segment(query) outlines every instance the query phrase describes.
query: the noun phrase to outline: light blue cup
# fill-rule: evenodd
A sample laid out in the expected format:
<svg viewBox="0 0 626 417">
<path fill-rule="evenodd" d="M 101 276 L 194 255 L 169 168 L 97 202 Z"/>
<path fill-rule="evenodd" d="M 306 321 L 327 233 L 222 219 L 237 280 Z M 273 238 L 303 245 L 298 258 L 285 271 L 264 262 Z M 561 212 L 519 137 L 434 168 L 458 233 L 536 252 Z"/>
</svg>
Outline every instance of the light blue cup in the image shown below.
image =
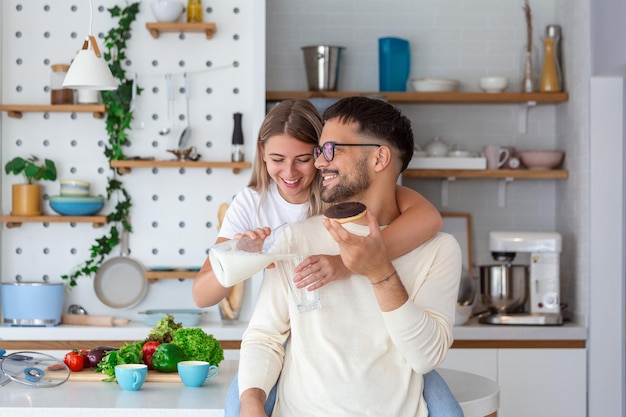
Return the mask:
<svg viewBox="0 0 626 417">
<path fill-rule="evenodd" d="M 200 387 L 204 382 L 217 376 L 219 372 L 218 366 L 211 365 L 205 361 L 180 361 L 177 365 L 179 375 L 185 386 L 190 387 Z"/>
<path fill-rule="evenodd" d="M 124 364 L 115 366 L 115 374 L 118 385 L 125 391 L 136 391 L 140 389 L 145 381 L 147 376 L 147 365 L 143 364 Z"/>
</svg>

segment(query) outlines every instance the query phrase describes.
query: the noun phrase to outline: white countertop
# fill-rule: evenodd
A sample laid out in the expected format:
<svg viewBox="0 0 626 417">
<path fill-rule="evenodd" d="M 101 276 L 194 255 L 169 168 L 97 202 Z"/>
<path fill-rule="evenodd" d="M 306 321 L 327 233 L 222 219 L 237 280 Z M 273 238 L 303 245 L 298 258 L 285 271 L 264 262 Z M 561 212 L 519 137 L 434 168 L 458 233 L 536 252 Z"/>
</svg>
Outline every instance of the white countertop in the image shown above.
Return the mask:
<svg viewBox="0 0 626 417">
<path fill-rule="evenodd" d="M 123 391 L 116 383 L 96 382 L 66 382 L 56 387 L 42 388 L 35 388 L 12 381 L 0 388 L 0 406 L 5 414 L 14 417 L 46 416 L 73 417 L 108 417 L 121 416 L 125 417 L 137 414 L 137 409 L 141 409 L 141 417 L 162 417 L 166 416 L 187 417 L 222 417 L 224 404 L 228 388 L 237 370 L 238 362 L 233 360 L 226 360 L 219 365 L 219 375 L 198 388 L 189 388 L 180 383 L 146 382 L 139 391 L 133 392 Z"/>
<path fill-rule="evenodd" d="M 79 340 L 83 341 L 94 340 L 133 341 L 145 339 L 151 328 L 144 323 L 137 321 L 126 326 L 114 327 L 103 327 L 62 325 L 51 327 L 0 327 L 0 349 L 2 346 L 2 340 Z M 454 327 L 454 340 L 458 341 L 465 340 L 586 340 L 588 331 L 585 326 L 574 323 L 566 323 L 560 326 L 523 326 L 479 324 L 476 318 L 472 318 L 466 325 Z M 219 340 L 240 340 L 247 325 L 247 322 L 224 324 L 220 322 L 200 322 L 199 326 Z"/>
<path fill-rule="evenodd" d="M 219 417 L 223 416 L 223 408 L 229 385 L 237 370 L 238 362 L 234 360 L 224 360 L 219 367 L 219 375 L 198 388 L 189 388 L 180 383 L 146 382 L 139 391 L 131 392 L 123 391 L 116 383 L 96 382 L 77 382 L 69 381 L 55 387 L 43 388 L 35 388 L 12 381 L 0 388 L 0 406 L 5 414 L 14 417 L 48 416 L 55 417 L 111 417 L 135 415 L 141 409 L 140 416 L 145 417 Z M 499 405 L 499 388 L 496 383 L 483 377 L 464 372 L 445 369 L 439 369 L 440 375 L 444 378 L 463 409 L 466 417 L 481 417 L 496 411 Z"/>
</svg>

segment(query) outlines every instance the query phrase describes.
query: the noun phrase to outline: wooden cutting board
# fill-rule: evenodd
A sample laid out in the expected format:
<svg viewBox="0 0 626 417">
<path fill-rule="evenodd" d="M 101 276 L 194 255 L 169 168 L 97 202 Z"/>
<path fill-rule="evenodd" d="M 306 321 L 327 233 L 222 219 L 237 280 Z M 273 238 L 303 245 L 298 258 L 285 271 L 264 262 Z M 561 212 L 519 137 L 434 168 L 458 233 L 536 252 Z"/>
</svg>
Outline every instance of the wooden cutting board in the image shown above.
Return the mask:
<svg viewBox="0 0 626 417">
<path fill-rule="evenodd" d="M 87 369 L 79 372 L 71 372 L 69 379 L 69 381 L 78 382 L 99 382 L 108 377 L 104 374 Z M 178 383 L 182 382 L 177 372 L 171 373 L 160 372 L 153 370 L 148 370 L 146 382 L 163 382 Z"/>
</svg>

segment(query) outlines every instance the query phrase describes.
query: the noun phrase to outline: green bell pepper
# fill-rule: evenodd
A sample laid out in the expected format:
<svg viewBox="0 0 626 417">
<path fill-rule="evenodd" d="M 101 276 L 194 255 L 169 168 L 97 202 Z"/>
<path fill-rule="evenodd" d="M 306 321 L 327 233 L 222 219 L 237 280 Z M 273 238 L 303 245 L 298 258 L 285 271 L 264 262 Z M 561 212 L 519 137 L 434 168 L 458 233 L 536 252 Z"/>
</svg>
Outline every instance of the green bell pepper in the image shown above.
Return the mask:
<svg viewBox="0 0 626 417">
<path fill-rule="evenodd" d="M 176 372 L 178 362 L 186 360 L 186 356 L 182 349 L 178 346 L 170 343 L 162 343 L 157 347 L 152 356 L 152 365 L 155 370 L 163 372 Z"/>
</svg>

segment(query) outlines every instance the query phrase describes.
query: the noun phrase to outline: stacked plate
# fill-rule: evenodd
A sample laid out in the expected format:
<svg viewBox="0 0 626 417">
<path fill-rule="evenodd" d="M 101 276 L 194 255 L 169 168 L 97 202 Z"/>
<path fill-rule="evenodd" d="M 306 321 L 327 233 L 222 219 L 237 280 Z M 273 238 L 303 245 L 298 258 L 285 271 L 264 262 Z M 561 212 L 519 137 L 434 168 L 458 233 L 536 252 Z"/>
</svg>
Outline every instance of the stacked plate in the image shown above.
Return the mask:
<svg viewBox="0 0 626 417">
<path fill-rule="evenodd" d="M 60 196 L 50 196 L 49 203 L 52 210 L 61 215 L 72 216 L 86 216 L 98 213 L 104 206 L 104 197 L 100 196 L 93 196 L 89 195 L 90 184 L 88 182 L 75 180 L 61 180 Z"/>
</svg>

